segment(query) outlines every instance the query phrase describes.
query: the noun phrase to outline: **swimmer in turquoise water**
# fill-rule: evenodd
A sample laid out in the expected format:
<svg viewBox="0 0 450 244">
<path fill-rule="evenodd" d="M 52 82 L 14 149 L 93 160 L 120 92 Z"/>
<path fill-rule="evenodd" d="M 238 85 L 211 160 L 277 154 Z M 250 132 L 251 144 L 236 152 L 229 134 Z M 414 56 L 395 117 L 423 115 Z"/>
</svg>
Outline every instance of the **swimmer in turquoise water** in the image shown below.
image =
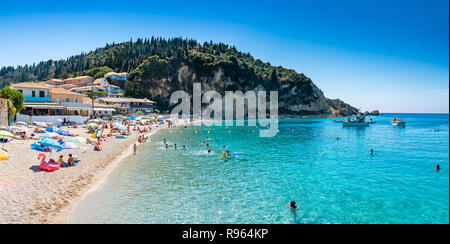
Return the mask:
<svg viewBox="0 0 450 244">
<path fill-rule="evenodd" d="M 438 163 L 435 168 L 436 171 L 440 171 L 441 169 L 440 170 L 440 165 Z"/>
<path fill-rule="evenodd" d="M 286 208 L 289 208 L 294 211 L 297 210 L 297 206 L 295 201 L 291 201 L 289 206 L 286 206 Z"/>
</svg>

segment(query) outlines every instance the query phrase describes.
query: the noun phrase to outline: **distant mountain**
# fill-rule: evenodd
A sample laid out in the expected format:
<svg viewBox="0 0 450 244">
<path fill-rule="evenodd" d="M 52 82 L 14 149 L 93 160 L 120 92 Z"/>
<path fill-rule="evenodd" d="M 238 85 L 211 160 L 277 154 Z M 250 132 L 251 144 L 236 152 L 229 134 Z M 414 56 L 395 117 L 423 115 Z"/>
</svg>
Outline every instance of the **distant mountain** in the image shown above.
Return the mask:
<svg viewBox="0 0 450 244">
<path fill-rule="evenodd" d="M 161 109 L 165 110 L 169 108 L 169 99 L 172 92 L 178 90 L 192 91 L 192 83 L 201 81 L 203 89 L 208 90 L 213 89 L 223 94 L 224 91 L 279 90 L 279 114 L 345 116 L 358 112 L 355 108 L 339 100 L 331 100 L 326 98 L 321 90 L 307 77 L 303 74 L 253 58 L 250 54 L 238 51 L 235 47 L 220 43 L 206 42 L 200 45 L 196 40 L 177 38 L 170 39 L 156 38 L 142 39 L 115 44 L 108 44 L 103 48 L 71 57 L 65 60 L 54 61 L 50 60 L 41 62 L 37 64 L 15 67 L 4 67 L 0 69 L 0 87 L 14 83 L 28 81 L 42 81 L 54 78 L 64 79 L 81 75 L 92 75 L 93 70 L 109 68 L 117 72 L 129 72 L 130 76 L 128 81 L 115 84 L 121 87 L 125 92 L 125 96 L 139 97 L 146 97 L 156 101 Z"/>
</svg>

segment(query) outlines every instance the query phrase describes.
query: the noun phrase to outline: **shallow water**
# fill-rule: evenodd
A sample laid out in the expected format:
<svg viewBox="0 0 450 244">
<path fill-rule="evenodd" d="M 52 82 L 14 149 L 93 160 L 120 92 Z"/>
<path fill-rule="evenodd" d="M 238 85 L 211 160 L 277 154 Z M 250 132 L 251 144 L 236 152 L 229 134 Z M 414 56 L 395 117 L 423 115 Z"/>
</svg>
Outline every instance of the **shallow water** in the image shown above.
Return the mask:
<svg viewBox="0 0 450 244">
<path fill-rule="evenodd" d="M 280 120 L 278 136 L 271 138 L 258 137 L 258 127 L 192 127 L 167 130 L 156 133 L 147 144 L 140 147 L 137 155 L 128 157 L 113 171 L 99 188 L 86 196 L 77 206 L 69 219 L 69 223 L 449 223 L 449 124 L 448 115 L 407 114 L 400 115 L 408 121 L 405 128 L 392 127 L 389 121 L 395 114 L 387 114 L 373 118 L 378 122 L 366 128 L 345 128 L 329 119 L 300 119 Z M 244 156 L 223 160 L 220 156 L 223 144 L 233 152 L 244 152 Z M 291 200 L 295 200 L 299 208 L 295 213 L 285 208 Z M 163 146 L 163 138 L 167 138 L 169 144 L 177 144 L 178 150 L 171 147 L 166 151 Z M 209 156 L 203 142 L 207 136 L 212 139 L 208 141 L 213 151 Z M 435 164 L 440 164 L 442 169 L 439 173 L 434 170 Z M 187 150 L 182 150 L 182 145 L 186 145 Z M 373 148 L 374 154 L 368 152 Z"/>
</svg>

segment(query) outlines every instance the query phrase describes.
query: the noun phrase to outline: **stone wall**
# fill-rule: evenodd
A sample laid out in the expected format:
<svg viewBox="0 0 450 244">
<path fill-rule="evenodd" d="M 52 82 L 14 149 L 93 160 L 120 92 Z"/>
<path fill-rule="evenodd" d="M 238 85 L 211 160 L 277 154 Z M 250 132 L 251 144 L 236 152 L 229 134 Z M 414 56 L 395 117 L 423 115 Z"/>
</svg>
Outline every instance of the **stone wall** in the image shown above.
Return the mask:
<svg viewBox="0 0 450 244">
<path fill-rule="evenodd" d="M 8 108 L 7 99 L 0 98 L 0 126 L 7 126 L 8 124 Z"/>
</svg>

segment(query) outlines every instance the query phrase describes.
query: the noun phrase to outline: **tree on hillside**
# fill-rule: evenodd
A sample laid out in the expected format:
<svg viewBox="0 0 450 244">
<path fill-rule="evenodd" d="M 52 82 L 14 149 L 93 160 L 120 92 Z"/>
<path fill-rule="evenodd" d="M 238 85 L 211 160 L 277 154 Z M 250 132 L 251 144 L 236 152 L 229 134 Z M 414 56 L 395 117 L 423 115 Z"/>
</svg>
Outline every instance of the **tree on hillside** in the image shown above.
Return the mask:
<svg viewBox="0 0 450 244">
<path fill-rule="evenodd" d="M 4 98 L 8 99 L 8 117 L 9 121 L 12 117 L 15 117 L 16 113 L 24 109 L 23 103 L 24 101 L 24 95 L 20 92 L 14 89 L 8 88 L 10 87 L 6 87 L 0 90 L 0 98 Z"/>
</svg>

